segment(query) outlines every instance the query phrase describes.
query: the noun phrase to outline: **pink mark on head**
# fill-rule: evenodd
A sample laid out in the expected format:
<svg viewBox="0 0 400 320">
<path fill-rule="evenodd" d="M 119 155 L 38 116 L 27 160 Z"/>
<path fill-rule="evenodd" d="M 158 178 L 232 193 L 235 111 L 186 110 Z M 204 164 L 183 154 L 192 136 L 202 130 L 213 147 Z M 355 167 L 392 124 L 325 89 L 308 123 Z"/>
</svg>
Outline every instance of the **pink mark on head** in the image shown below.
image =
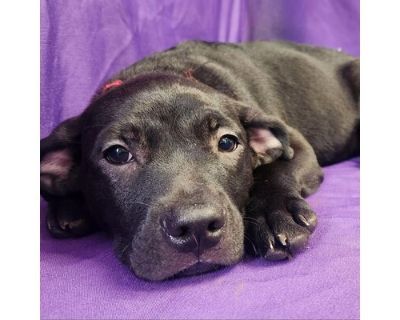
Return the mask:
<svg viewBox="0 0 400 320">
<path fill-rule="evenodd" d="M 185 78 L 196 81 L 195 77 L 193 75 L 194 70 L 191 68 L 184 70 L 183 73 Z"/>
<path fill-rule="evenodd" d="M 123 85 L 123 81 L 118 79 L 116 80 L 115 80 L 111 82 L 104 85 L 102 89 L 102 93 L 104 93 L 109 90 L 113 88 L 119 87 L 119 86 Z"/>
</svg>

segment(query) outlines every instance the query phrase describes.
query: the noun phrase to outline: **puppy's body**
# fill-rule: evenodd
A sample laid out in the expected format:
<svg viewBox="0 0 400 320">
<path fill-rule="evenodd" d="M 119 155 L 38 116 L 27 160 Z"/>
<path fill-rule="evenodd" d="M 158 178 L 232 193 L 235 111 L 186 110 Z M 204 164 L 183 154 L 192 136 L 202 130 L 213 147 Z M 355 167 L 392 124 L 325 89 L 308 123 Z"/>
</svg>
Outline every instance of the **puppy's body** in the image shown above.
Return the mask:
<svg viewBox="0 0 400 320">
<path fill-rule="evenodd" d="M 116 75 L 115 79 L 129 80 L 139 75 L 155 72 L 169 72 L 197 80 L 247 105 L 259 108 L 267 114 L 276 116 L 300 132 L 312 146 L 321 165 L 325 165 L 349 158 L 358 153 L 357 133 L 359 118 L 357 80 L 358 61 L 352 57 L 329 49 L 319 48 L 285 42 L 253 42 L 242 44 L 227 44 L 196 42 L 190 41 L 164 52 L 158 53 L 139 62 Z"/>
<path fill-rule="evenodd" d="M 110 231 L 114 236 L 117 253 L 141 277 L 158 281 L 182 272 L 188 274 L 212 269 L 217 265 L 227 265 L 237 262 L 243 254 L 244 231 L 247 251 L 271 259 L 283 259 L 302 249 L 316 225 L 316 216 L 303 198 L 317 189 L 322 180 L 321 165 L 336 162 L 357 154 L 359 146 L 358 130 L 359 61 L 351 57 L 331 50 L 278 42 L 257 42 L 238 45 L 197 42 L 187 42 L 177 47 L 147 58 L 120 72 L 109 83 L 119 86 L 99 92 L 93 99 L 89 107 L 80 117 L 66 121 L 42 142 L 41 186 L 43 194 L 50 203 L 49 228 L 56 236 L 85 234 L 94 224 Z M 110 145 L 113 157 L 121 144 L 133 154 L 132 160 L 115 165 L 109 158 Z M 234 142 L 235 148 L 228 148 Z"/>
</svg>

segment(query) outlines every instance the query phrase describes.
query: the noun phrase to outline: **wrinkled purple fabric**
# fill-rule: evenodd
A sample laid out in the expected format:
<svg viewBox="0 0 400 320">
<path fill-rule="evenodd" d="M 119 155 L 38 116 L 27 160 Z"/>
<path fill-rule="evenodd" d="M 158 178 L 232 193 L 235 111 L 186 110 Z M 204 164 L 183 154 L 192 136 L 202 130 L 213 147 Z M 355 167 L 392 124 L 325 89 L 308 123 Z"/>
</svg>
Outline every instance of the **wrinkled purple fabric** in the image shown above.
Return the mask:
<svg viewBox="0 0 400 320">
<path fill-rule="evenodd" d="M 312 239 L 308 250 L 291 261 L 274 263 L 253 259 L 247 259 L 234 267 L 204 275 L 159 283 L 152 283 L 137 279 L 127 268 L 119 263 L 112 253 L 111 240 L 103 234 L 96 234 L 83 239 L 69 240 L 51 239 L 42 221 L 47 209 L 44 202 L 41 208 L 41 318 L 88 319 L 168 318 L 173 319 L 223 318 L 314 319 L 353 319 L 359 317 L 359 160 L 354 159 L 324 169 L 327 177 L 320 190 L 310 198 L 310 202 L 319 215 L 319 225 Z M 237 42 L 258 39 L 282 39 L 336 48 L 354 55 L 359 55 L 359 0 L 310 1 L 288 0 L 284 1 L 266 0 L 221 0 L 163 0 L 68 0 L 41 1 L 41 137 L 46 136 L 60 121 L 80 113 L 86 106 L 93 92 L 113 73 L 149 54 L 175 45 L 183 40 L 194 39 Z"/>
</svg>

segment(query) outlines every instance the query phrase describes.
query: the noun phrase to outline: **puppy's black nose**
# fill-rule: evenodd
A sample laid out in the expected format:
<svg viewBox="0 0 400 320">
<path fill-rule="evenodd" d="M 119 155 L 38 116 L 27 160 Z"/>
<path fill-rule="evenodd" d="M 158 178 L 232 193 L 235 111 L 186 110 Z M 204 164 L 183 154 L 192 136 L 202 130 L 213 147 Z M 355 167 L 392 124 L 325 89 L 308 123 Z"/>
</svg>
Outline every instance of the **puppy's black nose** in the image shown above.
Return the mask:
<svg viewBox="0 0 400 320">
<path fill-rule="evenodd" d="M 172 210 L 162 215 L 160 222 L 164 233 L 168 242 L 181 252 L 191 252 L 200 255 L 206 250 L 216 245 L 220 241 L 225 223 L 225 219 L 222 211 L 212 207 L 201 207 L 203 208 L 192 207 L 192 208 L 176 210 Z"/>
</svg>

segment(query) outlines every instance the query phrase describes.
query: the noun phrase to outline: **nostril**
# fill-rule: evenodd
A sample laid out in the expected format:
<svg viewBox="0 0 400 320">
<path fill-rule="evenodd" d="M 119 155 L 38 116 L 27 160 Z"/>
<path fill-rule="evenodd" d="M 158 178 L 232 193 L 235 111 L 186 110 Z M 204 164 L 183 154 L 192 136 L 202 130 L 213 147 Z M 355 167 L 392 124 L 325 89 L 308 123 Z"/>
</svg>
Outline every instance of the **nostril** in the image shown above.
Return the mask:
<svg viewBox="0 0 400 320">
<path fill-rule="evenodd" d="M 224 223 L 223 219 L 215 219 L 209 223 L 207 229 L 210 232 L 215 232 L 219 230 L 223 227 Z"/>
<path fill-rule="evenodd" d="M 177 227 L 174 237 L 181 238 L 188 236 L 189 232 L 189 228 L 186 226 L 180 226 L 182 227 Z"/>
<path fill-rule="evenodd" d="M 161 219 L 161 224 L 162 228 L 167 235 L 174 238 L 179 239 L 185 238 L 189 236 L 190 234 L 190 228 L 186 224 L 182 224 L 180 225 L 177 221 L 170 219 Z"/>
</svg>

